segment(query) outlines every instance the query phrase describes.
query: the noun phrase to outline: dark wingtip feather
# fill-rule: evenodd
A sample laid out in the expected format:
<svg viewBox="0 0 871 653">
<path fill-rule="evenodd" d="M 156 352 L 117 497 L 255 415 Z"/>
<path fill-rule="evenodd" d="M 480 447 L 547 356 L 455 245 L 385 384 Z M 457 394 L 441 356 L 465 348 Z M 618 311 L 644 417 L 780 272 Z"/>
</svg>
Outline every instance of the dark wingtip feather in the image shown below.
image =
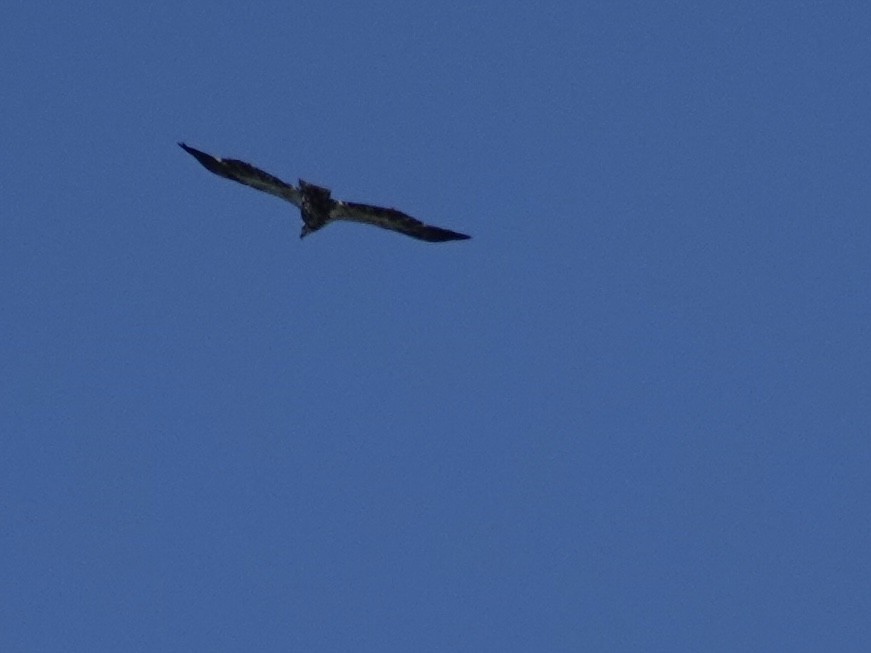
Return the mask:
<svg viewBox="0 0 871 653">
<path fill-rule="evenodd" d="M 213 156 L 189 146 L 182 142 L 178 142 L 179 146 L 195 158 L 196 158 L 199 163 L 208 170 L 218 175 L 227 177 L 221 160 Z"/>
<path fill-rule="evenodd" d="M 434 227 L 429 227 L 423 235 L 422 233 L 419 237 L 430 242 L 444 242 L 456 240 L 466 240 L 471 238 L 471 236 L 446 229 Z"/>
</svg>

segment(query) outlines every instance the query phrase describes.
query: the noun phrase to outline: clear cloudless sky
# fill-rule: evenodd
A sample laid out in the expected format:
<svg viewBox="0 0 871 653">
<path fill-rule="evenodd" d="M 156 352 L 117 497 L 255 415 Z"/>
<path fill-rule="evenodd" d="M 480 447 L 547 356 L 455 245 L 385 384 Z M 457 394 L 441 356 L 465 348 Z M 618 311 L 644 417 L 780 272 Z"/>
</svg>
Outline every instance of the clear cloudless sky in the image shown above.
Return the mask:
<svg viewBox="0 0 871 653">
<path fill-rule="evenodd" d="M 541 2 L 29 2 L 7 2 L 0 25 L 0 640 L 1 651 L 870 651 L 871 633 L 871 6 L 862 2 L 545 1 Z M 251 162 L 290 182 L 300 177 L 330 187 L 336 197 L 385 205 L 474 236 L 468 241 L 432 245 L 363 225 L 337 224 L 301 241 L 299 212 L 288 203 L 211 175 L 175 143 Z"/>
</svg>

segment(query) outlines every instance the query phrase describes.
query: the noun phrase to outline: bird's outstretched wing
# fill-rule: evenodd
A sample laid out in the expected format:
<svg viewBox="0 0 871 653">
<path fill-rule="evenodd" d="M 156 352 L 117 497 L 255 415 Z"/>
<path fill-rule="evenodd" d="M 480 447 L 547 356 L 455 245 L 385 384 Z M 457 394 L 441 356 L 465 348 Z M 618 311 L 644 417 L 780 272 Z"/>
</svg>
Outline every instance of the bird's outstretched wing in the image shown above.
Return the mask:
<svg viewBox="0 0 871 653">
<path fill-rule="evenodd" d="M 335 220 L 346 220 L 368 224 L 395 231 L 424 241 L 435 242 L 469 239 L 468 235 L 442 228 L 428 225 L 398 210 L 351 202 L 336 201 L 330 212 L 330 219 Z"/>
<path fill-rule="evenodd" d="M 220 176 L 271 194 L 281 198 L 299 207 L 301 206 L 302 198 L 299 190 L 293 186 L 243 161 L 217 158 L 189 146 L 184 143 L 178 143 L 180 147 L 193 156 L 204 167 L 211 172 Z"/>
</svg>

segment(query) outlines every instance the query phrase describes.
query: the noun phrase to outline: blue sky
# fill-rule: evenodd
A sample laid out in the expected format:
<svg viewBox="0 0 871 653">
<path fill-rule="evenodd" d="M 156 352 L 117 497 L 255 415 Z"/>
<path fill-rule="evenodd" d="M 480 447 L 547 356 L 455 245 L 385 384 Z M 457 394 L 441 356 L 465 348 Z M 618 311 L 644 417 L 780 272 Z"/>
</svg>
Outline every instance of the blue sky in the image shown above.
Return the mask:
<svg viewBox="0 0 871 653">
<path fill-rule="evenodd" d="M 124 3 L 13 2 L 0 25 L 0 86 L 3 90 L 0 222 L 0 649 L 4 651 L 871 651 L 871 331 L 871 120 L 871 10 L 857 2 L 742 2 L 346 3 Z M 347 199 L 395 206 L 427 221 L 474 235 L 470 241 L 432 245 L 361 225 L 336 224 L 300 242 L 298 211 L 279 200 L 210 175 L 175 145 L 180 139 L 215 155 L 245 159 L 291 182 L 301 176 Z"/>
</svg>

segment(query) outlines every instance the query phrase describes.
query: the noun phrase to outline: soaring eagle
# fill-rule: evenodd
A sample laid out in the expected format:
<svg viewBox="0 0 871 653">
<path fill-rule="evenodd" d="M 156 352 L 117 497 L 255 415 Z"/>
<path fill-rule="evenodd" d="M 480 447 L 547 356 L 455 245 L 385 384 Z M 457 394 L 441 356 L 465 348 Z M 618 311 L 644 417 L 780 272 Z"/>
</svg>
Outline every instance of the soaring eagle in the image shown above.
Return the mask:
<svg viewBox="0 0 871 653">
<path fill-rule="evenodd" d="M 330 190 L 299 179 L 299 189 L 249 164 L 239 160 L 217 158 L 179 142 L 180 147 L 190 154 L 210 172 L 279 197 L 293 204 L 300 209 L 303 222 L 300 239 L 336 220 L 345 220 L 364 223 L 395 231 L 424 241 L 435 242 L 469 239 L 470 236 L 446 229 L 428 225 L 404 213 L 394 209 L 332 199 Z"/>
</svg>

